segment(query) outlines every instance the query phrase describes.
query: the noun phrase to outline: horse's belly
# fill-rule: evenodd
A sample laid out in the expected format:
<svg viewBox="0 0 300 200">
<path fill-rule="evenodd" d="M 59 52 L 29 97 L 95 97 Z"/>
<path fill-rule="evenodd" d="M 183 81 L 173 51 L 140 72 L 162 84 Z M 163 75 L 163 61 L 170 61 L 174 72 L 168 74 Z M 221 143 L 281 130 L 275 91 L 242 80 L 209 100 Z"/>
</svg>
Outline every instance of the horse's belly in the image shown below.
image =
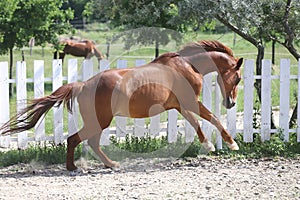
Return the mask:
<svg viewBox="0 0 300 200">
<path fill-rule="evenodd" d="M 135 118 L 141 118 L 153 116 L 160 113 L 164 111 L 166 103 L 170 95 L 170 90 L 163 88 L 158 89 L 154 90 L 148 89 L 146 85 L 134 91 L 131 95 L 125 94 L 119 94 L 117 98 L 114 102 L 112 106 L 114 107 L 113 110 L 115 115 L 124 116 Z"/>
</svg>

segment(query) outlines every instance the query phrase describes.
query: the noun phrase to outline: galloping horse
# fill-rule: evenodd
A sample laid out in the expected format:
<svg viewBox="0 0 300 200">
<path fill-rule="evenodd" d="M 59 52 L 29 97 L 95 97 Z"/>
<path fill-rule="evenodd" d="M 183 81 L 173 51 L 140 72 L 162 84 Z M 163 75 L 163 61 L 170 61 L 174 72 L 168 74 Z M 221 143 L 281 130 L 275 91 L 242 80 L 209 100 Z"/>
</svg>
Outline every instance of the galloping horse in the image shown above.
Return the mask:
<svg viewBox="0 0 300 200">
<path fill-rule="evenodd" d="M 223 103 L 226 108 L 234 107 L 237 94 L 237 86 L 241 79 L 241 75 L 240 68 L 244 59 L 234 58 L 231 49 L 219 42 L 215 41 L 201 41 L 189 44 L 176 53 L 167 53 L 160 56 L 151 62 L 143 66 L 124 69 L 115 69 L 107 70 L 96 75 L 90 79 L 84 82 L 76 82 L 64 85 L 48 96 L 32 100 L 31 104 L 5 124 L 0 129 L 1 135 L 10 134 L 19 132 L 33 128 L 43 114 L 48 112 L 54 105 L 58 106 L 64 103 L 70 113 L 72 110 L 72 106 L 76 97 L 79 105 L 80 111 L 84 124 L 82 129 L 67 139 L 67 152 L 66 167 L 69 171 L 78 169 L 74 164 L 74 150 L 76 146 L 84 140 L 88 140 L 88 144 L 92 147 L 93 151 L 98 155 L 106 167 L 117 167 L 118 163 L 111 161 L 100 148 L 99 143 L 102 130 L 109 126 L 114 116 L 124 116 L 136 118 L 143 118 L 153 116 L 167 110 L 174 108 L 184 116 L 196 130 L 199 140 L 208 151 L 215 151 L 213 144 L 207 138 L 200 128 L 199 123 L 194 113 L 214 124 L 221 133 L 222 137 L 231 150 L 238 150 L 239 147 L 217 118 L 198 100 L 202 87 L 203 75 L 217 70 L 218 74 L 217 80 L 221 88 L 222 94 L 224 99 Z"/>
<path fill-rule="evenodd" d="M 64 59 L 65 55 L 68 54 L 78 57 L 84 57 L 85 59 L 89 59 L 93 56 L 95 55 L 98 59 L 98 61 L 99 61 L 104 58 L 104 57 L 94 44 L 92 41 L 88 40 L 75 41 L 71 40 L 64 40 L 60 42 L 60 43 L 64 45 L 63 51 L 61 52 L 59 52 L 59 59 L 65 60 Z M 57 59 L 57 52 L 55 52 L 54 55 L 54 59 Z"/>
</svg>

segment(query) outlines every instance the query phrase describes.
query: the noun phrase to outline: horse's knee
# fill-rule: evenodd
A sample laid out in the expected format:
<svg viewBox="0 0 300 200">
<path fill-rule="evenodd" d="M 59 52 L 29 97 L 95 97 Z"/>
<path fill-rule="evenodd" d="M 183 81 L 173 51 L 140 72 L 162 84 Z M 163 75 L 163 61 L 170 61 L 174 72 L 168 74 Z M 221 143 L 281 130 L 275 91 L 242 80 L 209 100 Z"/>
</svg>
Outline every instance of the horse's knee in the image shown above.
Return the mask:
<svg viewBox="0 0 300 200">
<path fill-rule="evenodd" d="M 92 147 L 92 148 L 97 147 L 99 147 L 99 140 L 98 142 L 94 139 L 92 138 L 88 140 L 88 145 Z"/>
<path fill-rule="evenodd" d="M 93 148 L 98 148 L 100 143 L 100 134 L 97 134 L 93 136 L 94 137 L 89 138 L 87 142 L 89 143 L 87 144 Z"/>
</svg>

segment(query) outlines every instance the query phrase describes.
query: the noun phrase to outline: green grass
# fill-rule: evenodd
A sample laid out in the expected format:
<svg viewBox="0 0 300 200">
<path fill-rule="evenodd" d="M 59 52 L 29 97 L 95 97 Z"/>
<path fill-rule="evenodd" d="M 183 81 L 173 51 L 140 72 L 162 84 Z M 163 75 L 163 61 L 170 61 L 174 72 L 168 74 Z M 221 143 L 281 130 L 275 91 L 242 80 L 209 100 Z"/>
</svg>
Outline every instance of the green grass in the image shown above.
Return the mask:
<svg viewBox="0 0 300 200">
<path fill-rule="evenodd" d="M 34 161 L 45 164 L 45 165 L 58 164 L 65 163 L 66 155 L 66 146 L 64 145 L 60 145 L 58 146 L 51 143 L 45 142 L 46 143 L 33 145 L 24 150 L 12 150 L 4 152 L 0 152 L 0 167 L 4 167 L 20 163 L 29 163 L 33 161 Z M 82 154 L 82 147 L 80 144 L 75 150 L 75 159 L 79 159 Z"/>
<path fill-rule="evenodd" d="M 205 154 L 217 156 L 221 158 L 252 158 L 275 157 L 287 157 L 291 158 L 300 156 L 300 143 L 297 142 L 296 133 L 292 133 L 290 137 L 291 137 L 289 142 L 284 142 L 281 134 L 272 134 L 270 141 L 261 142 L 259 134 L 254 134 L 254 142 L 248 143 L 244 142 L 241 134 L 238 134 L 235 140 L 238 144 L 241 150 L 235 151 L 230 151 L 224 142 L 223 149 L 215 152 L 207 153 L 196 137 L 193 143 L 188 144 L 184 142 L 184 138 L 178 137 L 177 143 L 169 144 L 166 137 L 156 138 L 147 137 L 145 138 L 127 137 L 125 141 L 118 141 L 113 137 L 111 146 L 104 147 L 104 151 L 114 160 L 122 160 L 128 158 L 134 158 L 143 157 L 147 158 L 152 157 L 167 157 L 174 156 L 172 157 L 180 156 L 181 158 L 190 157 L 196 157 L 201 154 Z"/>
<path fill-rule="evenodd" d="M 283 142 L 281 133 L 272 135 L 270 141 L 263 142 L 262 143 L 258 134 L 254 134 L 254 141 L 251 143 L 244 143 L 242 137 L 239 133 L 235 139 L 241 150 L 235 151 L 230 151 L 224 143 L 223 145 L 223 149 L 208 154 L 200 144 L 197 138 L 195 138 L 194 142 L 189 144 L 185 143 L 183 138 L 179 136 L 176 143 L 169 144 L 166 137 L 156 138 L 148 136 L 141 138 L 130 136 L 126 136 L 126 139 L 122 141 L 116 138 L 111 138 L 111 145 L 103 147 L 104 152 L 113 160 L 120 161 L 130 158 L 130 159 L 139 158 L 162 158 L 173 157 L 177 158 L 196 157 L 202 154 L 217 156 L 222 159 L 228 158 L 233 159 L 242 159 L 246 158 L 250 159 L 254 158 L 254 159 L 266 157 L 282 157 L 291 158 L 300 156 L 300 143 L 296 142 L 296 133 L 291 134 L 291 140 L 288 142 Z M 0 152 L 0 168 L 19 163 L 29 163 L 33 161 L 45 164 L 46 165 L 65 163 L 66 153 L 66 145 L 61 145 L 57 146 L 50 143 L 46 143 L 37 144 L 24 150 L 12 150 L 5 152 Z M 75 149 L 75 159 L 79 159 L 82 155 L 82 147 L 81 145 Z M 89 154 L 88 159 L 95 159 L 92 154 Z"/>
</svg>

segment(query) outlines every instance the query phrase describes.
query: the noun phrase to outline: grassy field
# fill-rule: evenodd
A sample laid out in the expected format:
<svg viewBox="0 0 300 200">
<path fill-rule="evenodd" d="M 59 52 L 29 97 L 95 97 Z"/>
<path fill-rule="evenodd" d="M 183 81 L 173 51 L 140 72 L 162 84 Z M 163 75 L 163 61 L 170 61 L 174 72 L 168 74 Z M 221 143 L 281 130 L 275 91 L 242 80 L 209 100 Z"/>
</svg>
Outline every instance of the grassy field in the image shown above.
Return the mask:
<svg viewBox="0 0 300 200">
<path fill-rule="evenodd" d="M 237 35 L 235 45 L 233 44 L 234 38 L 234 33 L 218 34 L 214 34 L 199 32 L 190 32 L 183 34 L 183 40 L 180 44 L 176 44 L 175 41 L 171 41 L 168 45 L 160 47 L 160 53 L 173 51 L 177 51 L 182 46 L 187 43 L 206 39 L 213 40 L 217 40 L 232 48 L 235 56 L 242 57 L 246 59 L 255 59 L 257 52 L 255 47 Z M 128 60 L 128 66 L 135 66 L 135 59 L 143 59 L 148 62 L 152 60 L 154 56 L 154 46 L 134 46 L 129 50 L 124 50 L 124 43 L 121 39 L 110 45 L 110 59 L 112 68 L 116 66 L 116 60 L 120 59 L 124 59 Z M 51 77 L 52 71 L 52 66 L 53 50 L 49 44 L 44 49 L 40 47 L 33 47 L 31 55 L 29 48 L 18 49 L 14 50 L 14 64 L 22 58 L 22 50 L 24 51 L 25 59 L 27 66 L 27 78 L 33 78 L 33 64 L 34 60 L 45 60 L 45 77 Z M 94 29 L 102 29 L 102 31 L 77 31 L 74 36 L 94 40 L 101 52 L 105 54 L 107 47 L 106 43 L 107 39 L 120 32 L 119 30 L 110 30 L 104 25 L 95 24 L 90 26 Z M 279 74 L 279 66 L 280 58 L 290 58 L 292 66 L 291 70 L 291 74 L 297 74 L 297 61 L 289 54 L 287 50 L 279 45 L 276 45 L 276 57 L 275 64 L 273 67 L 273 75 Z M 272 103 L 274 107 L 279 105 L 279 80 L 272 80 Z M 49 112 L 49 114 L 46 118 L 46 133 L 53 133 L 52 116 L 52 112 Z M 295 80 L 291 80 L 291 105 L 294 105 L 296 100 L 295 96 L 297 89 L 297 85 Z M 243 91 L 241 87 L 239 92 L 238 105 L 238 112 L 243 111 Z M 15 113 L 16 98 L 14 94 L 10 101 L 10 110 L 12 114 Z M 271 44 L 266 44 L 265 57 L 267 59 L 271 59 Z M 74 58 L 71 56 L 66 56 L 63 69 L 63 76 L 67 76 L 67 59 Z M 28 99 L 33 98 L 33 92 L 29 83 L 28 86 Z M 51 93 L 52 89 L 51 83 L 46 84 L 46 94 Z M 9 61 L 9 55 L 0 55 L 0 61 Z M 94 64 L 94 69 L 98 71 L 98 66 L 96 58 L 93 58 Z M 80 73 L 83 58 L 78 58 L 79 70 Z M 65 114 L 65 120 L 63 121 L 67 122 L 67 114 Z M 67 125 L 65 122 L 65 131 L 67 130 Z M 167 117 L 164 115 L 163 120 Z M 15 76 L 15 71 L 13 73 Z"/>
</svg>

